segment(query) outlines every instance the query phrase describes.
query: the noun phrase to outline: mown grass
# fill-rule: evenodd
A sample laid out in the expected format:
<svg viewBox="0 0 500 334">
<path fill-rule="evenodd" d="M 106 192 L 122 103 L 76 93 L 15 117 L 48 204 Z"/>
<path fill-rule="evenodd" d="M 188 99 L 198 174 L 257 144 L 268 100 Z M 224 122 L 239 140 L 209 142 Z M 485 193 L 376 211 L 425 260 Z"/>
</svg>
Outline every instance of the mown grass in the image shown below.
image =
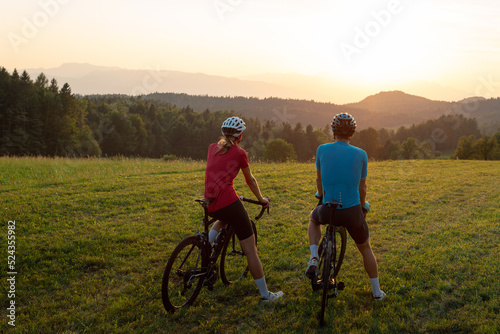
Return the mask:
<svg viewBox="0 0 500 334">
<path fill-rule="evenodd" d="M 381 286 L 389 295 L 384 301 L 375 304 L 370 297 L 371 289 L 355 246 L 349 238 L 346 258 L 340 276 L 347 286 L 337 299 L 331 301 L 326 316 L 327 325 L 320 329 L 316 317 L 321 297 L 312 291 L 303 271 L 310 254 L 307 239 L 307 216 L 315 204 L 315 172 L 313 164 L 253 164 L 252 169 L 264 193 L 272 198 L 271 214 L 258 221 L 259 252 L 270 290 L 283 290 L 286 298 L 275 305 L 261 305 L 253 279 L 248 278 L 227 288 L 219 281 L 213 291 L 203 290 L 194 306 L 173 314 L 167 314 L 162 307 L 160 294 L 162 273 L 170 252 L 182 238 L 195 233 L 203 212 L 193 200 L 203 196 L 204 163 L 131 159 L 82 160 L 33 158 L 0 158 L 0 214 L 3 230 L 0 234 L 2 267 L 1 292 L 2 317 L 0 330 L 24 333 L 184 333 L 266 332 L 275 333 L 426 333 L 430 332 L 491 333 L 500 332 L 500 246 L 500 166 L 499 162 L 463 161 L 399 161 L 370 163 L 367 194 L 373 210 L 368 217 L 373 248 L 379 262 Z M 7 220 L 16 220 L 16 328 L 7 325 L 6 309 L 7 305 Z M 251 195 L 240 174 L 235 185 L 239 195 Z M 257 208 L 246 206 L 252 216 Z"/>
</svg>

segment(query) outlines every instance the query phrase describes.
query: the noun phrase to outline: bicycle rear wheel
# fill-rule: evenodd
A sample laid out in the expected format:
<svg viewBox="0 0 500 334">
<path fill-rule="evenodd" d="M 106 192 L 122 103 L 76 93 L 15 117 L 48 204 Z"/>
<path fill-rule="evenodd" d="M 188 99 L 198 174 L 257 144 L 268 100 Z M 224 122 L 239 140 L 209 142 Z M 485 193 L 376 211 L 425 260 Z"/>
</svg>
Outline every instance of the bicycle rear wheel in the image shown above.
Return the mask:
<svg viewBox="0 0 500 334">
<path fill-rule="evenodd" d="M 323 325 L 324 323 L 324 315 L 327 303 L 328 303 L 328 292 L 330 285 L 330 277 L 332 270 L 332 248 L 333 250 L 332 240 L 328 240 L 327 244 L 323 250 L 320 262 L 322 263 L 321 279 L 322 283 L 322 292 L 321 307 L 319 315 L 320 320 L 320 324 Z"/>
<path fill-rule="evenodd" d="M 318 253 L 320 257 L 318 269 L 319 278 L 321 282 L 322 294 L 321 308 L 319 316 L 321 324 L 324 324 L 324 313 L 328 302 L 328 298 L 337 295 L 337 289 L 342 290 L 344 286 L 343 282 L 338 282 L 337 277 L 344 259 L 345 251 L 346 250 L 347 236 L 345 228 L 341 226 L 336 226 L 334 229 L 334 240 L 331 240 L 324 238 L 318 248 Z M 335 289 L 334 293 L 329 296 L 328 291 L 332 289 Z"/>
<path fill-rule="evenodd" d="M 229 227 L 227 238 L 221 255 L 220 270 L 221 280 L 225 285 L 229 285 L 246 276 L 248 272 L 248 265 L 246 256 L 241 247 L 241 245 L 233 229 Z M 252 226 L 255 238 L 255 242 L 257 245 L 257 234 L 256 227 L 253 221 L 251 221 Z"/>
<path fill-rule="evenodd" d="M 162 299 L 165 309 L 169 312 L 173 312 L 177 309 L 193 303 L 200 291 L 205 277 L 204 269 L 207 265 L 207 257 L 202 254 L 202 244 L 198 236 L 191 236 L 182 240 L 174 250 L 169 259 L 163 275 L 162 288 Z"/>
<path fill-rule="evenodd" d="M 336 226 L 335 229 L 335 236 L 336 244 L 335 242 L 336 247 L 335 252 L 335 259 L 333 259 L 335 262 L 334 267 L 333 278 L 336 279 L 344 258 L 346 248 L 347 238 L 346 229 L 342 226 Z"/>
</svg>

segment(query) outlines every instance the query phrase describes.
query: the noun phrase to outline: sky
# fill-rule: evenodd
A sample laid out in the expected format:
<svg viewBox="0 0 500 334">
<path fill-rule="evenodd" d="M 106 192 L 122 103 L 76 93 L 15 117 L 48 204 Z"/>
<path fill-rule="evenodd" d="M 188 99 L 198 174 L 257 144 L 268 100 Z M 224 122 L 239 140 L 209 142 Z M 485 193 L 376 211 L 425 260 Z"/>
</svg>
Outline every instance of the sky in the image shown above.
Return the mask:
<svg viewBox="0 0 500 334">
<path fill-rule="evenodd" d="M 137 0 L 32 0 L 14 1 L 0 0 L 2 7 L 0 15 L 0 65 L 7 69 L 52 68 L 72 62 L 132 69 L 156 69 L 203 73 L 230 77 L 247 78 L 260 74 L 279 73 L 294 73 L 331 79 L 353 87 L 370 87 L 373 91 L 398 89 L 412 82 L 429 83 L 429 89 L 437 85 L 461 92 L 466 96 L 500 97 L 500 6 L 497 0 L 341 0 L 316 0 L 312 1 L 284 0 Z"/>
</svg>

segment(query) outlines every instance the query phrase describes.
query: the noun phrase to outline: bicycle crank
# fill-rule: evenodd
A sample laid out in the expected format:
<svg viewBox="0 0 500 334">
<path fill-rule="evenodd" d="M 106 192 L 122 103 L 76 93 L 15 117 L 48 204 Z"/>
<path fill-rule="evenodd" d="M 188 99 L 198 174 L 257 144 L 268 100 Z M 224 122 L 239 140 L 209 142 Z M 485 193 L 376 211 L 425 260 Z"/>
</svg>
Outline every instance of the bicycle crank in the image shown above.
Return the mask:
<svg viewBox="0 0 500 334">
<path fill-rule="evenodd" d="M 339 295 L 339 291 L 343 290 L 345 287 L 345 286 L 344 282 L 338 282 L 332 294 L 326 296 L 330 299 L 330 298 L 334 298 L 338 296 Z"/>
<path fill-rule="evenodd" d="M 207 279 L 204 283 L 205 286 L 207 286 L 208 290 L 211 291 L 213 290 L 213 286 L 214 286 L 219 276 L 219 273 L 218 266 L 215 262 L 211 267 Z"/>
</svg>

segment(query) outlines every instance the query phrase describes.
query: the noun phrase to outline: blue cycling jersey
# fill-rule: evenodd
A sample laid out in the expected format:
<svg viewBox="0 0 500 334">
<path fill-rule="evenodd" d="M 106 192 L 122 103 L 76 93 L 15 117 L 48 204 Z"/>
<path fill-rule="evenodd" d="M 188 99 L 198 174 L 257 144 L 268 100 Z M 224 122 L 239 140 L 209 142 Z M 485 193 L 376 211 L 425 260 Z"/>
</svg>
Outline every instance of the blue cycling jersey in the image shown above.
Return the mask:
<svg viewBox="0 0 500 334">
<path fill-rule="evenodd" d="M 367 178 L 367 169 L 368 159 L 365 151 L 342 141 L 320 145 L 317 150 L 316 157 L 316 167 L 321 173 L 323 192 L 323 204 L 335 200 L 342 204 L 342 209 L 346 209 L 360 204 L 359 184 L 361 179 Z"/>
</svg>

